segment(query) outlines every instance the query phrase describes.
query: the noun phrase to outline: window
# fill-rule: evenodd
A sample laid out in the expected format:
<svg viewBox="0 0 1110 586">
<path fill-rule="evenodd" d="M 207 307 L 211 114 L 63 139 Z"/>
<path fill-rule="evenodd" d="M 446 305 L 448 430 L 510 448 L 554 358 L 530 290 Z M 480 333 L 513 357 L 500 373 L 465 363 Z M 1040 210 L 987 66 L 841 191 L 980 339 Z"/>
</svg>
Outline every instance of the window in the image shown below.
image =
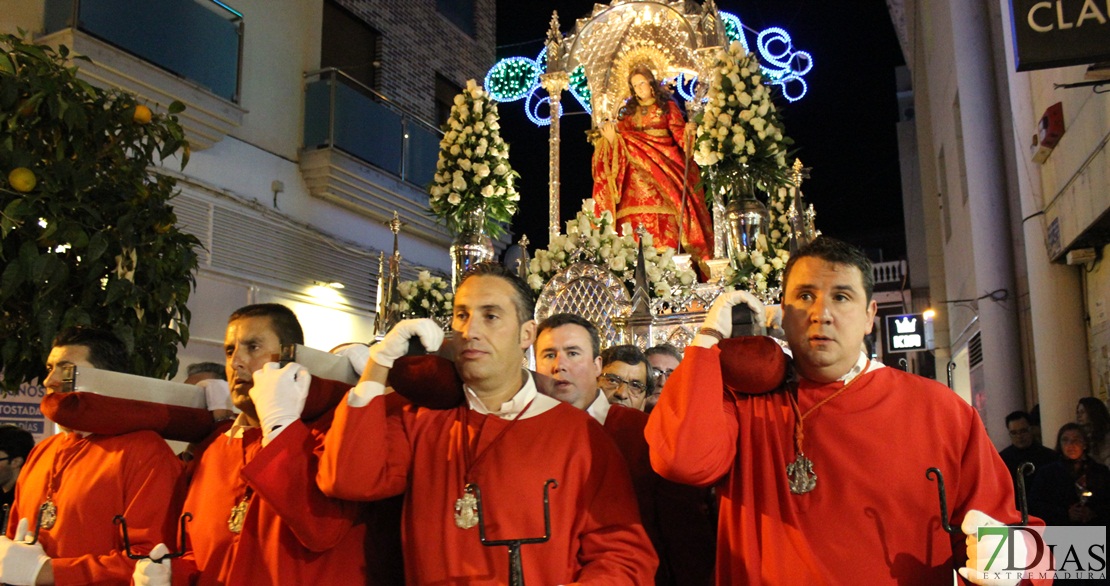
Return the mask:
<svg viewBox="0 0 1110 586">
<path fill-rule="evenodd" d="M 437 11 L 464 32 L 472 37 L 476 36 L 475 17 L 475 4 L 474 0 L 436 0 Z"/>
<path fill-rule="evenodd" d="M 333 67 L 341 70 L 354 79 L 374 89 L 379 89 L 381 65 L 381 34 L 352 13 L 340 6 L 333 0 L 328 0 L 324 3 L 323 18 L 321 56 L 321 68 Z"/>
<path fill-rule="evenodd" d="M 455 96 L 462 92 L 462 88 L 445 77 L 437 73 L 436 76 L 435 99 L 435 122 L 437 126 L 441 127 L 448 121 Z"/>
</svg>

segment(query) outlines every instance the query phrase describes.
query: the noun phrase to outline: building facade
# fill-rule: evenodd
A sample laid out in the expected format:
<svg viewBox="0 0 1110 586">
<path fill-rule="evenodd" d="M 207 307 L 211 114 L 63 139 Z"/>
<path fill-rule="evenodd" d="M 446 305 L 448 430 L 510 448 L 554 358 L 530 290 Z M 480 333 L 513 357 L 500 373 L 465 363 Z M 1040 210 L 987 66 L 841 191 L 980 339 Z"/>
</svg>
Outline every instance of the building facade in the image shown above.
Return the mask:
<svg viewBox="0 0 1110 586">
<path fill-rule="evenodd" d="M 434 173 L 440 136 L 438 119 L 468 78 L 480 78 L 494 61 L 495 0 L 151 0 L 141 3 L 124 0 L 0 0 L 0 32 L 27 31 L 37 43 L 67 46 L 93 63 L 78 62 L 81 76 L 95 84 L 131 91 L 157 111 L 177 100 L 187 105 L 180 117 L 191 144 L 191 160 L 182 172 L 176 160 L 157 170 L 176 177 L 181 194 L 173 202 L 181 226 L 203 242 L 197 286 L 189 304 L 192 313 L 191 342 L 179 355 L 182 365 L 204 360 L 223 361 L 223 336 L 229 312 L 247 303 L 278 302 L 290 305 L 300 317 L 310 346 L 326 349 L 343 342 L 372 339 L 380 255 L 392 252 L 394 237 L 387 224 L 396 210 L 404 224 L 399 237 L 403 278 L 413 278 L 421 267 L 448 274 L 450 236 L 427 212 L 427 185 Z"/>
<path fill-rule="evenodd" d="M 1094 394 L 1106 401 L 1110 364 L 1110 320 L 1106 314 L 1110 274 L 1102 260 L 1109 251 L 1105 226 L 1110 208 L 1110 156 L 1105 149 L 1110 132 L 1110 98 L 1088 86 L 1067 89 L 1055 87 L 1098 76 L 1096 69 L 1078 65 L 1023 72 L 1016 71 L 1011 5 L 1018 1 L 966 2 L 959 0 L 887 0 L 910 72 L 915 118 L 912 130 L 920 189 L 905 191 L 909 256 L 925 260 L 931 305 L 936 311 L 937 376 L 941 381 L 950 363 L 955 388 L 978 408 L 997 446 L 1009 444 L 1003 417 L 1011 411 L 1040 405 L 1045 441 L 1050 443 L 1060 425 L 1074 419 L 1077 399 Z M 1041 115 L 1060 102 L 1066 132 L 1045 161 L 1033 160 Z M 1084 21 L 1110 44 L 1110 27 L 1105 16 Z M 1094 252 L 1097 258 L 1090 262 L 1068 263 L 1068 251 Z M 1079 14 L 1062 16 L 1073 27 Z"/>
</svg>

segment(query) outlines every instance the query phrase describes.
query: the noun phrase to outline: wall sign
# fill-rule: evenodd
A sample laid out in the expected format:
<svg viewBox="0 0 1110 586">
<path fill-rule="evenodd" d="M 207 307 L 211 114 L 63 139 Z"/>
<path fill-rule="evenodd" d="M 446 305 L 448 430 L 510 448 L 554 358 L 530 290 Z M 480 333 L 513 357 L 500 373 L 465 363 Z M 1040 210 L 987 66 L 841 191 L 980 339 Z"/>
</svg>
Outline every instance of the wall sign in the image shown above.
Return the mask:
<svg viewBox="0 0 1110 586">
<path fill-rule="evenodd" d="M 910 314 L 908 315 L 890 315 L 886 316 L 885 336 L 886 340 L 886 352 L 891 353 L 901 353 L 917 351 L 928 349 L 926 341 L 926 321 L 922 314 Z"/>
<path fill-rule="evenodd" d="M 1017 72 L 1093 63 L 1110 60 L 1110 2 L 1106 0 L 1011 0 L 1011 10 L 1016 67 Z"/>
</svg>

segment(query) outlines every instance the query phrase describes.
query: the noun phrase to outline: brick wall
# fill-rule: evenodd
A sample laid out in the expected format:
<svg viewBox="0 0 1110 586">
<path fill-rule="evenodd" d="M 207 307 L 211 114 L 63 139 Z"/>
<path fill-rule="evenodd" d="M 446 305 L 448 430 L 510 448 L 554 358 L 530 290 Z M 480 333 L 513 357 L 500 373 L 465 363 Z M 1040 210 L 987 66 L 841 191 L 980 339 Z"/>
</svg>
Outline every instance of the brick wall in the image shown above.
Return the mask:
<svg viewBox="0 0 1110 586">
<path fill-rule="evenodd" d="M 436 11 L 436 0 L 336 0 L 339 4 L 364 20 L 383 35 L 379 92 L 429 122 L 434 121 L 435 107 L 434 101 L 436 72 L 462 87 L 469 77 L 481 81 L 495 60 L 496 0 L 475 0 L 476 37 L 471 37 Z"/>
</svg>

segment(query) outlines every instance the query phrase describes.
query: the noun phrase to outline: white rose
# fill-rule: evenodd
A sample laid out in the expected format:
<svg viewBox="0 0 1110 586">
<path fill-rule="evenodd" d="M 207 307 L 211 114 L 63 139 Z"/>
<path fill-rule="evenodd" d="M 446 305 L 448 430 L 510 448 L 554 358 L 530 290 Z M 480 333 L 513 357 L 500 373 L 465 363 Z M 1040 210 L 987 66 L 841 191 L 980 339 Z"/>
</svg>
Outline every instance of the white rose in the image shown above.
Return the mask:
<svg viewBox="0 0 1110 586">
<path fill-rule="evenodd" d="M 776 257 L 776 258 L 771 259 L 771 265 L 775 270 L 779 270 L 783 268 L 784 264 L 781 258 Z"/>
<path fill-rule="evenodd" d="M 489 176 L 490 172 L 490 169 L 488 165 L 484 163 L 477 165 L 476 170 L 477 175 L 482 178 Z"/>
<path fill-rule="evenodd" d="M 458 191 L 463 191 L 467 188 L 467 184 L 465 179 L 460 173 L 454 179 L 452 183 L 453 188 Z"/>
<path fill-rule="evenodd" d="M 450 154 L 453 156 L 457 156 L 460 154 L 461 150 L 460 146 L 456 144 L 457 145 L 453 145 L 450 149 Z"/>
<path fill-rule="evenodd" d="M 528 283 L 530 287 L 534 290 L 541 290 L 544 284 L 543 280 L 538 273 L 532 272 L 528 278 Z M 532 269 L 533 271 L 536 269 Z"/>
<path fill-rule="evenodd" d="M 451 193 L 448 197 L 448 203 L 452 205 L 458 205 L 461 201 L 460 196 L 456 193 Z"/>
<path fill-rule="evenodd" d="M 455 106 L 461 106 L 465 101 L 465 99 L 462 94 L 457 94 L 454 98 L 453 102 Z"/>
<path fill-rule="evenodd" d="M 461 169 L 465 171 L 469 171 L 472 166 L 471 160 L 463 158 L 465 159 L 459 159 L 458 164 Z"/>
<path fill-rule="evenodd" d="M 504 175 L 508 172 L 508 168 L 504 163 L 499 163 L 494 169 L 494 174 L 499 176 Z"/>
</svg>

